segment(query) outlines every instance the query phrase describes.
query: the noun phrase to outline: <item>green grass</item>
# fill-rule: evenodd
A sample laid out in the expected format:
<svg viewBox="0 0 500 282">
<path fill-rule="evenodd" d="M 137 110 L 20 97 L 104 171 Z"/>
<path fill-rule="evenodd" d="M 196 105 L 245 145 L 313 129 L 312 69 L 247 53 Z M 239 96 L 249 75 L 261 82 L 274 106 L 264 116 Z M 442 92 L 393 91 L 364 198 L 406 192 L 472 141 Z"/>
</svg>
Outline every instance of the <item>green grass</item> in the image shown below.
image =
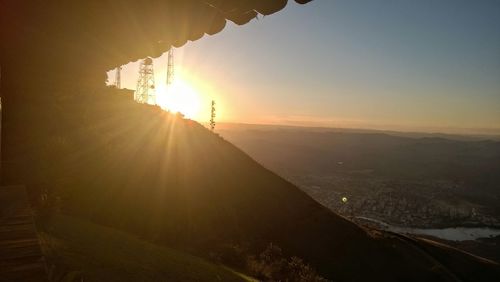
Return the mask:
<svg viewBox="0 0 500 282">
<path fill-rule="evenodd" d="M 41 239 L 43 248 L 50 268 L 56 269 L 51 271 L 55 281 L 74 281 L 74 277 L 83 276 L 85 281 L 255 281 L 250 278 L 234 271 L 224 266 L 211 263 L 201 258 L 182 252 L 150 243 L 123 232 L 71 217 L 58 215 L 42 226 Z"/>
</svg>

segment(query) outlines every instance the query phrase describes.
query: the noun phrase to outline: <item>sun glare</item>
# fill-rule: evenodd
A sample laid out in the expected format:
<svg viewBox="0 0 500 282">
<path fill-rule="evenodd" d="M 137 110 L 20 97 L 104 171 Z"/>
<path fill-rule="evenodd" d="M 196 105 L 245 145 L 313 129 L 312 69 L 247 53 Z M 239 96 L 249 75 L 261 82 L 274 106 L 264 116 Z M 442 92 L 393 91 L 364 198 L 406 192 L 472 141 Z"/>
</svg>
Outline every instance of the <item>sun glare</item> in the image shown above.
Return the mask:
<svg viewBox="0 0 500 282">
<path fill-rule="evenodd" d="M 170 86 L 162 85 L 157 88 L 157 102 L 159 106 L 163 109 L 168 110 L 172 112 L 178 112 L 184 114 L 184 116 L 191 119 L 195 119 L 198 115 L 200 111 L 201 103 L 201 98 L 199 94 L 193 86 L 192 86 L 186 81 L 181 78 L 177 78 Z"/>
</svg>

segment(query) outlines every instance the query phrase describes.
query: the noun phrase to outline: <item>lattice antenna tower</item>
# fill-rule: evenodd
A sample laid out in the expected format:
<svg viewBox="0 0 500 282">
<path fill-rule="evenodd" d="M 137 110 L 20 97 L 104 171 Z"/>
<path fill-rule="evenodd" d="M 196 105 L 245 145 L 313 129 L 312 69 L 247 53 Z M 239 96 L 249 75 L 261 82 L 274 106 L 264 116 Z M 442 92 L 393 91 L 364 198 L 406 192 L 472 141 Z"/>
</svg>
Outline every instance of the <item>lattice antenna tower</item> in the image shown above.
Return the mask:
<svg viewBox="0 0 500 282">
<path fill-rule="evenodd" d="M 121 89 L 121 71 L 122 67 L 120 66 L 115 69 L 115 81 L 114 86 L 119 89 Z"/>
<path fill-rule="evenodd" d="M 168 52 L 167 74 L 166 85 L 169 86 L 173 83 L 174 73 L 174 60 L 173 47 L 171 47 Z"/>
<path fill-rule="evenodd" d="M 211 112 L 210 127 L 211 131 L 214 131 L 216 123 L 215 122 L 216 113 L 215 102 L 216 101 L 212 100 L 211 105 Z"/>
<path fill-rule="evenodd" d="M 139 78 L 137 82 L 136 92 L 134 97 L 137 102 L 156 105 L 155 84 L 154 77 L 153 60 L 149 57 L 141 61 L 140 65 L 139 74 Z"/>
</svg>

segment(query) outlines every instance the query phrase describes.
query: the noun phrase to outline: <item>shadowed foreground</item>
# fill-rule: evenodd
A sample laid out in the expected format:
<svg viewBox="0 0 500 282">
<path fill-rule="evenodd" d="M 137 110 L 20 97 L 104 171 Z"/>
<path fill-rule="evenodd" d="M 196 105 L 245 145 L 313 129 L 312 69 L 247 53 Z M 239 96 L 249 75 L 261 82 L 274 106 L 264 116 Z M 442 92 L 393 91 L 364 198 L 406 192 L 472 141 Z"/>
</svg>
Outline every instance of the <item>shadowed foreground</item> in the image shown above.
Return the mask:
<svg viewBox="0 0 500 282">
<path fill-rule="evenodd" d="M 29 282 L 47 281 L 45 262 L 42 256 L 36 229 L 34 224 L 32 211 L 28 202 L 25 187 L 21 186 L 0 186 L 0 281 L 24 281 Z"/>
<path fill-rule="evenodd" d="M 254 281 L 223 266 L 212 264 L 200 258 L 141 240 L 129 234 L 94 224 L 80 219 L 64 216 L 57 216 L 46 222 L 41 236 L 45 254 L 50 267 L 50 274 L 52 281 L 71 281 L 82 277 L 85 281 L 236 281 Z"/>
</svg>

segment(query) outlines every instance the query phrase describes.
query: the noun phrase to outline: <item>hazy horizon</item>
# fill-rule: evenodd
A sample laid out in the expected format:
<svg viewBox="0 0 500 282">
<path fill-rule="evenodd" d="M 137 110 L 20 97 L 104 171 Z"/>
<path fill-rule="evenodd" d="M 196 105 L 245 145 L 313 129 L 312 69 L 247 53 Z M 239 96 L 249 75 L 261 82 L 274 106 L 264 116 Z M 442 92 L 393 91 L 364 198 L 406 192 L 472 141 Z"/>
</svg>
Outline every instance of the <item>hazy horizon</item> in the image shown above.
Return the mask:
<svg viewBox="0 0 500 282">
<path fill-rule="evenodd" d="M 438 128 L 415 128 L 412 130 L 401 128 L 392 128 L 380 126 L 381 127 L 365 127 L 333 126 L 313 124 L 275 123 L 261 123 L 233 122 L 229 121 L 227 122 L 220 122 L 219 125 L 231 125 L 254 126 L 284 127 L 301 128 L 313 128 L 331 130 L 336 130 L 373 131 L 403 133 L 427 134 L 430 135 L 451 135 L 468 137 L 489 138 L 492 140 L 500 140 L 500 130 L 496 129 L 470 129 L 450 128 L 446 129 Z M 208 122 L 201 121 L 201 123 L 206 125 Z"/>
</svg>

